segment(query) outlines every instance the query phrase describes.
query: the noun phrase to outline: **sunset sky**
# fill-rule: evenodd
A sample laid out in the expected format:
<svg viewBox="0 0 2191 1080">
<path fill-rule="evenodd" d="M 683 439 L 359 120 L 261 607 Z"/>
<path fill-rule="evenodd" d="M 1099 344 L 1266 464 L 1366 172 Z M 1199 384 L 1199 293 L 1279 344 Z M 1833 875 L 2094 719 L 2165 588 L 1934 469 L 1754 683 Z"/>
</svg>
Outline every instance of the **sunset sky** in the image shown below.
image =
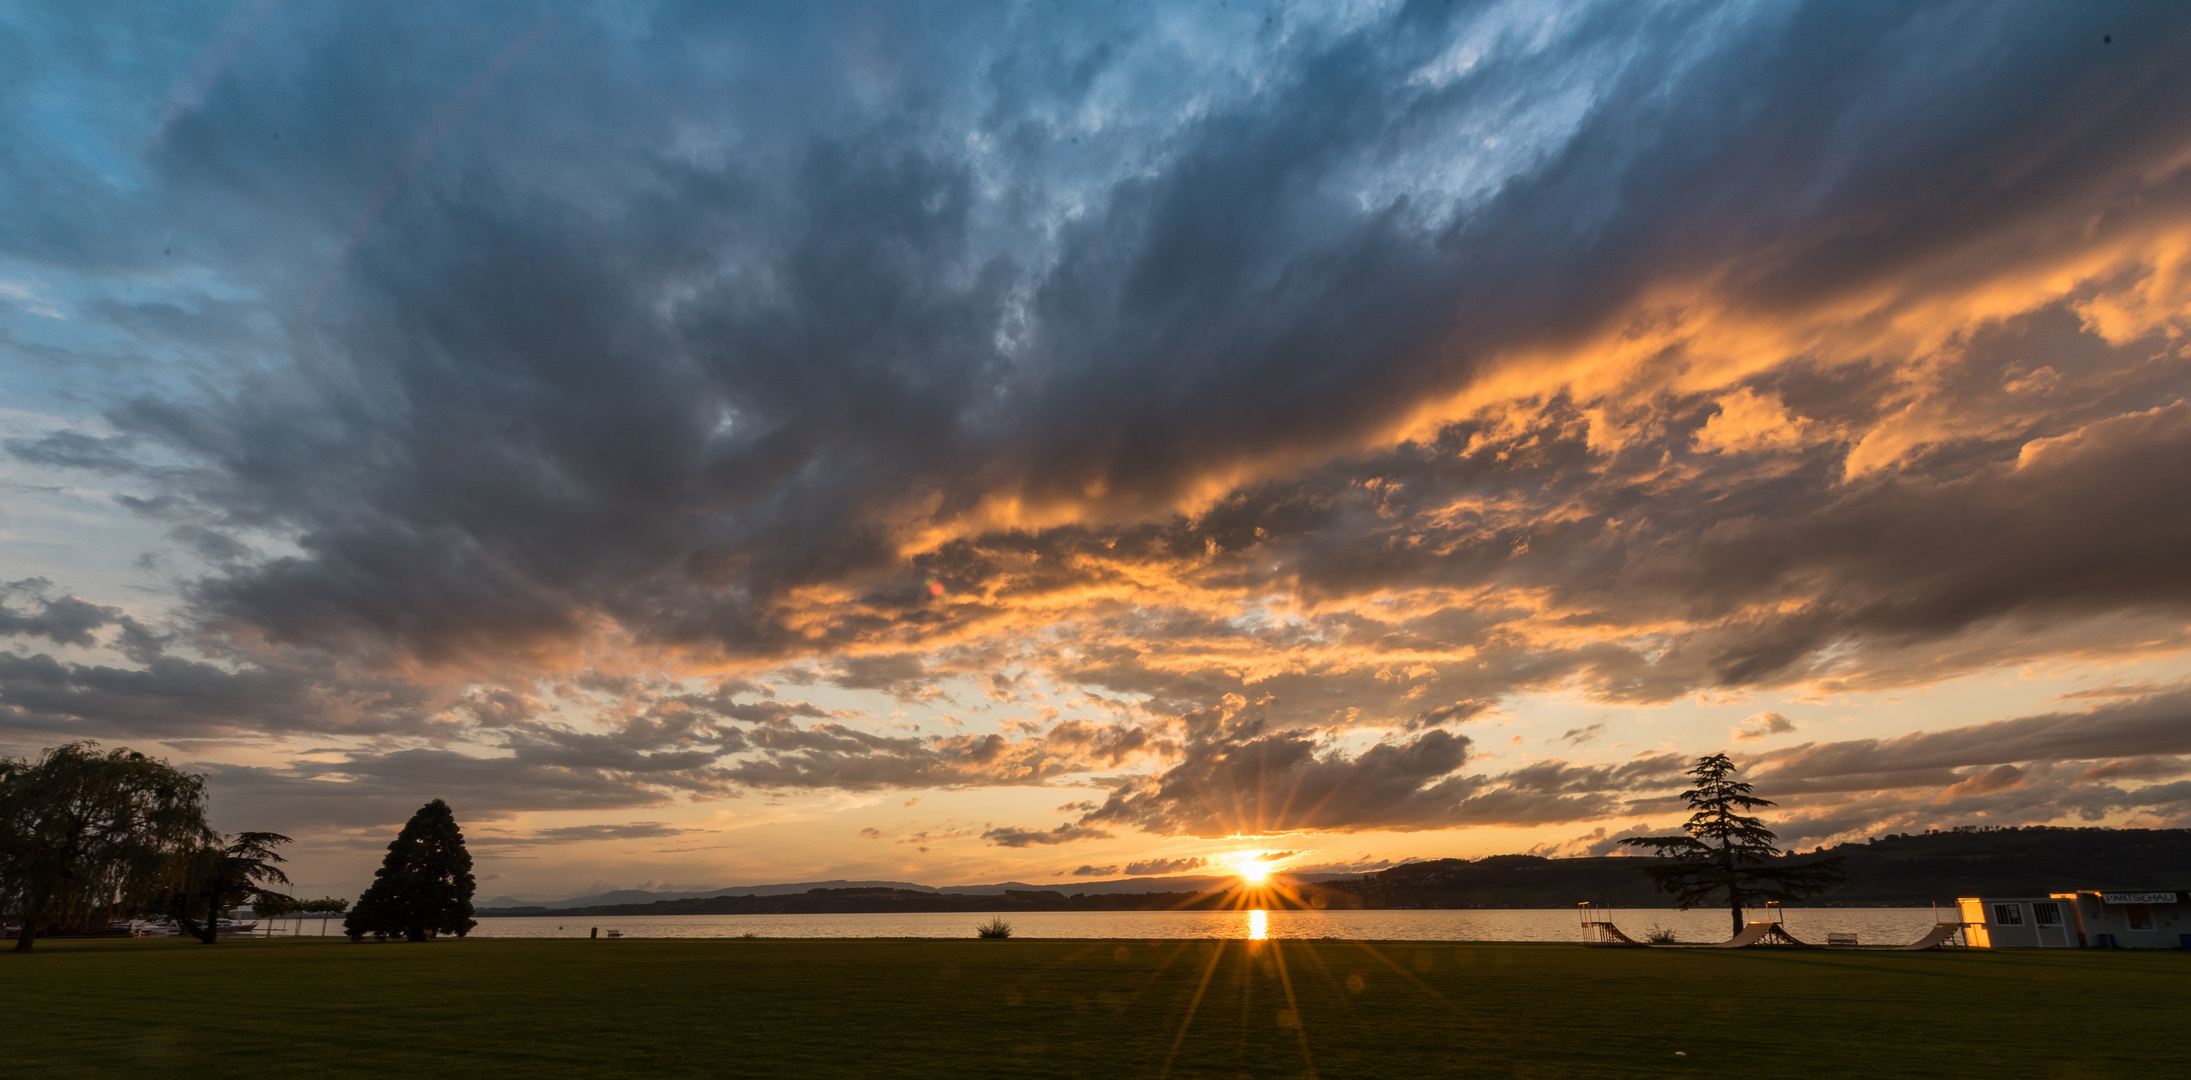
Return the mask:
<svg viewBox="0 0 2191 1080">
<path fill-rule="evenodd" d="M 299 892 L 355 895 L 412 809 L 446 797 L 471 838 L 484 897 L 828 879 L 1071 882 L 1225 864 L 1254 851 L 1300 871 L 1510 852 L 1587 855 L 1679 821 L 1680 770 L 1700 754 L 1732 752 L 1791 846 L 1966 824 L 2191 825 L 2191 10 L 2180 3 L 1097 2 L 728 4 L 222 0 L 135 6 L 15 5 L 0 28 L 0 753 L 91 737 L 208 773 L 216 826 L 290 833 Z"/>
</svg>

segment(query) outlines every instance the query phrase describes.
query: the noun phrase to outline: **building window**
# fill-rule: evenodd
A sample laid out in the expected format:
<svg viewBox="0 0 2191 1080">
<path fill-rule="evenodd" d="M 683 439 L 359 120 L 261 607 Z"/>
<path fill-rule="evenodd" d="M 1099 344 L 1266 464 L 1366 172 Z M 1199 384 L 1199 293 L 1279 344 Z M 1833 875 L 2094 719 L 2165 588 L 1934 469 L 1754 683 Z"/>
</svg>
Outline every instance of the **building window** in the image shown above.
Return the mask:
<svg viewBox="0 0 2191 1080">
<path fill-rule="evenodd" d="M 2124 907 L 2128 928 L 2132 930 L 2153 930 L 2153 923 L 2150 906 L 2142 904 L 2131 904 Z"/>
<path fill-rule="evenodd" d="M 1994 904 L 1993 909 L 1994 917 L 1992 921 L 1996 925 L 2022 925 L 2023 921 L 2022 917 L 2021 906 L 2016 904 Z"/>
<path fill-rule="evenodd" d="M 2063 921 L 2060 905 L 2056 903 L 2033 903 L 2034 923 L 2041 927 L 2060 927 Z"/>
</svg>

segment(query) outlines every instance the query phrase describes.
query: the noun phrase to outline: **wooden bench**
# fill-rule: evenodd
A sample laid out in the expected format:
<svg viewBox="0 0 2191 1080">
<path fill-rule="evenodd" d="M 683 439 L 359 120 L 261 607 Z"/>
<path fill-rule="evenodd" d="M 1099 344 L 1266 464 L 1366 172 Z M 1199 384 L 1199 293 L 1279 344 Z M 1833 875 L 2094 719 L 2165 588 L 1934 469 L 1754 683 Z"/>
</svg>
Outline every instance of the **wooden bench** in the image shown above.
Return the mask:
<svg viewBox="0 0 2191 1080">
<path fill-rule="evenodd" d="M 1859 944 L 1858 935 L 1853 933 L 1828 933 L 1827 938 L 1827 945 L 1854 945 Z"/>
</svg>

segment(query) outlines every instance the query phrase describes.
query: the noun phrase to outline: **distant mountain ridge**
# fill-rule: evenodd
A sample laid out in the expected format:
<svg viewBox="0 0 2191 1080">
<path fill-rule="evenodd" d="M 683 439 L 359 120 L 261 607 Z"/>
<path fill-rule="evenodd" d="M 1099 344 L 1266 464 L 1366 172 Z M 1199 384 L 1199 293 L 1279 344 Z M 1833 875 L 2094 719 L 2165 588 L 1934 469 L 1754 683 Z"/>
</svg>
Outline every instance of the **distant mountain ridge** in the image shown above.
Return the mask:
<svg viewBox="0 0 2191 1080">
<path fill-rule="evenodd" d="M 1019 882 L 942 887 L 936 892 L 958 895 L 1000 895 L 1009 891 L 1056 891 L 1068 894 L 1101 895 L 1159 892 L 1204 891 L 1231 887 L 1241 880 L 1236 874 L 1194 875 L 1162 877 L 1140 877 L 1088 882 L 1054 882 L 1035 884 Z M 1288 880 L 1314 882 L 1349 877 L 1354 875 L 1328 873 L 1284 874 Z"/>
<path fill-rule="evenodd" d="M 933 886 L 893 881 L 832 879 L 825 881 L 734 886 L 704 891 L 655 891 L 628 889 L 550 901 L 528 900 L 506 896 L 475 902 L 475 907 L 534 907 L 554 910 L 611 905 L 654 903 L 659 901 L 691 899 L 723 896 L 767 896 L 796 894 L 824 888 L 886 888 L 920 892 L 937 892 Z"/>
<path fill-rule="evenodd" d="M 704 891 L 670 891 L 620 890 L 550 901 L 527 900 L 506 895 L 474 902 L 479 909 L 530 908 L 560 910 L 726 897 L 795 895 L 818 889 L 890 889 L 899 891 L 964 896 L 1000 896 L 1013 891 L 1035 892 L 1048 891 L 1096 895 L 1210 891 L 1231 885 L 1239 880 L 1235 875 L 1194 875 L 1170 877 L 1139 877 L 1089 882 L 1049 883 L 1008 882 L 937 887 L 916 883 L 870 880 L 842 880 L 734 886 Z M 1352 876 L 1341 874 L 1321 873 L 1289 876 L 1292 880 L 1319 881 Z"/>
<path fill-rule="evenodd" d="M 2027 827 L 1882 836 L 1790 857 L 1795 863 L 1835 856 L 1844 857 L 1847 884 L 1805 902 L 1811 905 L 1917 905 L 1952 902 L 1960 896 L 2027 896 L 2072 889 L 2135 890 L 2191 890 L 2191 830 Z M 1639 873 L 1660 860 L 1646 857 L 1547 858 L 1530 855 L 1499 855 L 1476 860 L 1450 859 L 1410 863 L 1328 886 L 1362 896 L 1372 906 L 1395 908 L 1535 908 L 1567 906 L 1587 900 L 1627 907 L 1667 907 L 1671 901 Z"/>
<path fill-rule="evenodd" d="M 1968 896 L 2038 895 L 2066 889 L 2191 890 L 2191 829 L 2152 830 L 2091 828 L 2028 827 L 1881 836 L 1791 858 L 1846 857 L 1848 884 L 1808 902 L 1815 905 L 1920 905 Z M 1234 876 L 1196 875 L 1042 884 L 1010 882 L 942 887 L 887 881 L 832 881 L 739 886 L 705 892 L 617 891 L 544 903 L 499 897 L 476 904 L 482 913 L 542 914 L 583 908 L 599 914 L 714 913 L 770 907 L 772 902 L 737 903 L 735 898 L 800 897 L 774 907 L 839 911 L 965 909 L 977 898 L 999 898 L 1006 910 L 1039 905 L 1111 909 L 1135 896 L 1176 898 L 1224 891 L 1241 883 Z M 1546 858 L 1529 854 L 1414 862 L 1363 875 L 1277 875 L 1312 888 L 1331 904 L 1393 908 L 1562 908 L 1586 899 L 1629 907 L 1670 906 L 1639 871 L 1659 860 L 1645 857 Z"/>
</svg>

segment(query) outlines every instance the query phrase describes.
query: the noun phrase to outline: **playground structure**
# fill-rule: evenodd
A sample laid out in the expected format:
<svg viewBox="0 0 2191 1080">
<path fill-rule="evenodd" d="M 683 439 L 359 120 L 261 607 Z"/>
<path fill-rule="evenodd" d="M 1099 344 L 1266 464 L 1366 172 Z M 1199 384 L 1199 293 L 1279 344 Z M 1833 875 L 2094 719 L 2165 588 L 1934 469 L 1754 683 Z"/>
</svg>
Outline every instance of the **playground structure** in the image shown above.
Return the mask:
<svg viewBox="0 0 2191 1080">
<path fill-rule="evenodd" d="M 1583 946 L 1603 948 L 1652 948 L 1723 949 L 1765 947 L 1797 948 L 1862 947 L 1831 940 L 1842 935 L 1829 935 L 1829 945 L 1822 946 L 1799 939 L 1785 928 L 1781 910 L 1777 904 L 1767 905 L 1768 919 L 1747 921 L 1742 930 L 1722 943 L 1672 943 L 1656 944 L 1633 940 L 1613 923 L 1611 905 L 1586 901 L 1578 904 Z M 1901 951 L 1916 951 L 1969 943 L 1962 921 L 1937 921 L 1935 926 L 1916 942 L 1897 946 L 1873 946 Z"/>
</svg>

